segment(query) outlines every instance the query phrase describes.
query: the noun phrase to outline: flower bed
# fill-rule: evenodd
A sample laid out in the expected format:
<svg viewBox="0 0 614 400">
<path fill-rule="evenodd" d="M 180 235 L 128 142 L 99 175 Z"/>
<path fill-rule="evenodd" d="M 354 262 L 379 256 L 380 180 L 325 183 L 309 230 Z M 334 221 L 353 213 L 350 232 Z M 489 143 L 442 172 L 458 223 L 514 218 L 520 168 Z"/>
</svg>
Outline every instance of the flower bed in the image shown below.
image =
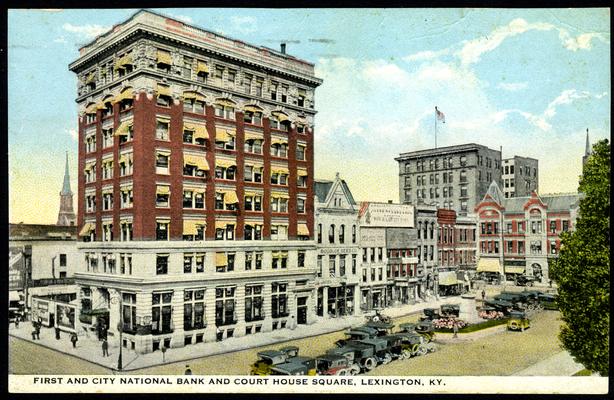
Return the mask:
<svg viewBox="0 0 614 400">
<path fill-rule="evenodd" d="M 500 319 L 504 318 L 504 316 L 503 312 L 499 311 L 480 311 L 478 314 L 479 317 L 487 320 Z"/>
<path fill-rule="evenodd" d="M 456 324 L 459 330 L 467 326 L 467 322 L 466 322 L 455 317 L 442 317 L 444 318 L 434 319 L 433 324 L 435 330 L 443 331 L 452 330 Z"/>
<path fill-rule="evenodd" d="M 503 318 L 499 319 L 495 319 L 487 320 L 483 322 L 475 324 L 465 324 L 461 329 L 460 327 L 458 333 L 469 333 L 481 330 L 500 325 L 507 324 L 508 318 Z M 449 333 L 453 328 L 435 328 L 435 332 L 442 333 Z"/>
</svg>

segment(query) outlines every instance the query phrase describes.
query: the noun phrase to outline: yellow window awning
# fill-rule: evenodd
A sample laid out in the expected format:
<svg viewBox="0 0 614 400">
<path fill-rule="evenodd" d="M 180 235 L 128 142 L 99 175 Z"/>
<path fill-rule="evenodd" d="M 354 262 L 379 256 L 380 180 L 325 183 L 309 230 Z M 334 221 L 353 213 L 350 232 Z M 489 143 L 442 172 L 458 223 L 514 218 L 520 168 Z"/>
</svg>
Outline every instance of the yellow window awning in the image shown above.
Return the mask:
<svg viewBox="0 0 614 400">
<path fill-rule="evenodd" d="M 219 99 L 215 101 L 215 104 L 222 106 L 235 108 L 234 107 L 237 105 L 235 103 L 229 100 L 225 99 Z"/>
<path fill-rule="evenodd" d="M 187 165 L 191 165 L 196 166 L 196 168 L 200 170 L 209 171 L 209 166 L 205 158 L 204 157 L 188 154 L 184 154 L 184 164 Z"/>
<path fill-rule="evenodd" d="M 172 66 L 172 60 L 170 52 L 162 50 L 157 50 L 157 63 L 165 64 L 170 66 L 171 64 Z"/>
<path fill-rule="evenodd" d="M 196 125 L 184 124 L 184 130 L 194 131 L 193 138 L 196 139 L 208 139 L 209 137 L 206 127 L 207 126 L 201 125 Z"/>
<path fill-rule="evenodd" d="M 285 168 L 281 168 L 277 167 L 279 168 L 272 168 L 271 171 L 272 174 L 276 173 L 279 174 L 289 174 L 289 170 Z"/>
<path fill-rule="evenodd" d="M 298 88 L 298 95 L 302 96 L 306 96 L 306 90 L 301 88 Z"/>
<path fill-rule="evenodd" d="M 169 150 L 157 149 L 156 150 L 156 155 L 169 156 L 171 155 L 171 152 Z"/>
<path fill-rule="evenodd" d="M 196 220 L 184 220 L 183 223 L 183 234 L 186 235 L 196 235 L 199 227 L 203 226 L 206 224 L 202 221 Z"/>
<path fill-rule="evenodd" d="M 442 286 L 447 286 L 454 285 L 458 284 L 457 276 L 455 271 L 447 271 L 443 272 L 439 272 L 439 285 Z"/>
<path fill-rule="evenodd" d="M 165 195 L 170 194 L 170 186 L 168 186 L 158 185 L 156 188 L 156 194 L 158 194 Z"/>
<path fill-rule="evenodd" d="M 232 137 L 236 136 L 236 133 L 232 130 L 225 128 L 216 128 L 216 141 L 226 142 L 230 140 L 230 137 Z"/>
<path fill-rule="evenodd" d="M 262 195 L 261 194 L 254 192 L 249 191 L 245 191 L 244 194 L 245 197 L 253 197 L 258 195 Z"/>
<path fill-rule="evenodd" d="M 83 226 L 79 232 L 79 236 L 86 236 L 90 234 L 91 232 L 95 230 L 95 226 L 94 223 L 88 222 L 86 222 Z"/>
<path fill-rule="evenodd" d="M 287 141 L 283 139 L 272 139 L 271 144 L 273 145 L 277 144 L 282 145 L 287 145 Z"/>
<path fill-rule="evenodd" d="M 196 92 L 192 91 L 187 91 L 183 93 L 183 96 L 184 100 L 194 100 L 198 101 L 205 102 L 205 97 L 202 95 Z"/>
<path fill-rule="evenodd" d="M 122 101 L 125 100 L 131 100 L 133 99 L 133 95 L 132 88 L 126 88 L 118 95 L 114 98 L 113 103 L 117 103 Z"/>
<path fill-rule="evenodd" d="M 237 196 L 236 191 L 221 191 L 220 193 L 224 194 L 224 204 L 236 204 L 240 201 L 239 200 Z"/>
<path fill-rule="evenodd" d="M 114 98 L 112 95 L 108 95 L 104 97 L 101 103 L 103 106 L 104 107 L 106 108 L 106 104 L 111 103 L 113 102 Z"/>
<path fill-rule="evenodd" d="M 132 55 L 128 53 L 116 60 L 114 67 L 115 70 L 121 69 L 125 67 L 127 65 L 131 65 L 133 64 Z"/>
<path fill-rule="evenodd" d="M 479 272 L 500 272 L 500 266 L 499 259 L 491 258 L 480 258 L 477 265 L 476 271 Z"/>
<path fill-rule="evenodd" d="M 209 73 L 209 69 L 206 63 L 202 61 L 198 61 L 197 64 L 196 73 L 199 74 L 207 74 Z"/>
<path fill-rule="evenodd" d="M 133 188 L 131 184 L 130 186 L 126 186 L 120 187 L 120 191 L 123 192 L 128 192 L 133 190 Z"/>
<path fill-rule="evenodd" d="M 88 106 L 87 107 L 85 111 L 86 114 L 92 114 L 96 113 L 96 112 L 98 108 L 96 104 L 93 103 Z"/>
<path fill-rule="evenodd" d="M 125 121 L 121 123 L 117 129 L 114 134 L 114 136 L 127 136 L 129 133 L 130 128 L 132 125 L 132 121 Z"/>
<path fill-rule="evenodd" d="M 271 192 L 271 197 L 274 198 L 282 198 L 289 199 L 290 197 L 288 193 L 280 192 Z"/>
<path fill-rule="evenodd" d="M 170 117 L 161 115 L 156 116 L 156 118 L 157 122 L 169 124 L 170 122 Z"/>
<path fill-rule="evenodd" d="M 121 218 L 120 220 L 120 224 L 126 224 L 133 223 L 133 221 L 130 216 L 130 219 L 125 218 Z"/>
<path fill-rule="evenodd" d="M 308 176 L 307 170 L 302 168 L 297 170 L 297 175 L 300 176 Z"/>
<path fill-rule="evenodd" d="M 246 166 L 250 166 L 255 170 L 259 170 L 263 169 L 263 165 L 261 162 L 249 160 L 246 160 L 245 163 Z"/>
<path fill-rule="evenodd" d="M 281 112 L 273 112 L 275 113 L 271 113 L 281 122 L 289 120 L 288 116 L 285 114 Z"/>
<path fill-rule="evenodd" d="M 236 161 L 232 160 L 220 159 L 216 159 L 215 163 L 216 167 L 226 168 L 230 168 L 231 167 L 236 166 Z"/>
<path fill-rule="evenodd" d="M 171 97 L 172 94 L 171 91 L 170 87 L 166 85 L 162 85 L 158 84 L 157 83 L 156 92 L 158 96 L 161 95 Z"/>
<path fill-rule="evenodd" d="M 103 187 L 102 192 L 103 196 L 105 194 L 113 194 L 113 188 L 111 187 L 107 187 L 109 188 L 104 188 Z"/>
<path fill-rule="evenodd" d="M 85 81 L 86 84 L 88 84 L 95 81 L 96 76 L 95 72 L 90 72 L 87 77 Z"/>
<path fill-rule="evenodd" d="M 128 164 L 129 162 L 132 157 L 132 153 L 127 153 L 129 154 L 120 154 L 118 161 L 119 164 L 123 163 Z"/>
<path fill-rule="evenodd" d="M 227 257 L 226 253 L 216 253 L 216 265 L 217 267 L 226 266 L 227 264 Z"/>
<path fill-rule="evenodd" d="M 246 141 L 251 140 L 263 140 L 263 136 L 259 134 L 249 132 L 245 132 L 244 136 L 244 140 Z"/>
<path fill-rule="evenodd" d="M 309 228 L 308 227 L 306 223 L 299 223 L 297 227 L 297 234 L 301 236 L 309 236 L 310 234 Z"/>
<path fill-rule="evenodd" d="M 248 105 L 244 107 L 244 111 L 248 112 L 252 112 L 255 113 L 259 112 L 261 113 L 263 111 L 259 107 L 251 105 Z"/>
<path fill-rule="evenodd" d="M 523 274 L 525 271 L 525 266 L 518 266 L 514 265 L 514 266 L 505 265 L 504 268 L 505 268 L 505 272 L 508 273 Z"/>
<path fill-rule="evenodd" d="M 86 173 L 90 170 L 95 168 L 96 164 L 95 162 L 91 163 L 86 163 L 84 169 L 84 173 Z"/>
</svg>

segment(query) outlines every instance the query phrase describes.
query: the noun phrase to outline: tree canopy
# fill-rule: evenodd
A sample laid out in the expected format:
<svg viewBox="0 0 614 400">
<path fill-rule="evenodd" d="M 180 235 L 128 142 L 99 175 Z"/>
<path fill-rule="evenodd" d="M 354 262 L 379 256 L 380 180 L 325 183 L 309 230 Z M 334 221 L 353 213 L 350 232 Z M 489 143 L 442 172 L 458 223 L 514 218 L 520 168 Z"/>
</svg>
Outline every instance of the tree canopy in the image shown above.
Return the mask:
<svg viewBox="0 0 614 400">
<path fill-rule="evenodd" d="M 563 346 L 574 358 L 588 369 L 604 376 L 609 375 L 609 321 L 610 299 L 610 174 L 611 145 L 606 138 L 593 146 L 593 150 L 584 167 L 580 180 L 579 191 L 585 195 L 580 201 L 578 219 L 572 232 L 564 232 L 561 236 L 561 247 L 560 254 L 551 267 L 551 275 L 558 285 L 558 303 L 564 323 L 559 334 Z"/>
</svg>

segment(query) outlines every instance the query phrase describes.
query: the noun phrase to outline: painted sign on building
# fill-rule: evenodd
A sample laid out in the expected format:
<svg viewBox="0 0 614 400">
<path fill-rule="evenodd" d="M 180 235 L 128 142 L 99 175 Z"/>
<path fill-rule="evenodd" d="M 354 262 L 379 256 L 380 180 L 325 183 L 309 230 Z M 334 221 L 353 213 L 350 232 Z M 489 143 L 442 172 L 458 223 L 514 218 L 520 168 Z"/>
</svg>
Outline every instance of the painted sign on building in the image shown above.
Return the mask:
<svg viewBox="0 0 614 400">
<path fill-rule="evenodd" d="M 68 304 L 56 303 L 57 326 L 74 330 L 75 328 L 75 322 L 76 306 Z"/>
<path fill-rule="evenodd" d="M 414 205 L 383 203 L 376 203 L 362 202 L 359 212 L 361 227 L 406 227 L 413 228 L 415 225 L 415 212 Z"/>
<path fill-rule="evenodd" d="M 33 321 L 41 321 L 45 326 L 49 326 L 50 321 L 49 318 L 49 301 L 38 299 L 40 298 L 32 297 L 32 309 L 31 313 Z"/>
<path fill-rule="evenodd" d="M 383 228 L 363 228 L 360 230 L 361 242 L 360 241 L 361 247 L 385 247 L 386 243 L 386 230 Z"/>
</svg>

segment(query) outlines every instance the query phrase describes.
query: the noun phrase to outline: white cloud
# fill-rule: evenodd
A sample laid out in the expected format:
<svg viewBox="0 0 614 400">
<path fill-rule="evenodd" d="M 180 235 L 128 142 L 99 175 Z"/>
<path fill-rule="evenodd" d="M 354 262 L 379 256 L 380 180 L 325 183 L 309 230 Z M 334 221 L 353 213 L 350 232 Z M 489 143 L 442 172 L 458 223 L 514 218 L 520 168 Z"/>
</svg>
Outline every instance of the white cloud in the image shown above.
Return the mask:
<svg viewBox="0 0 614 400">
<path fill-rule="evenodd" d="M 171 14 L 172 17 L 178 20 L 188 24 L 193 24 L 194 22 L 193 18 L 189 16 L 181 15 L 173 15 Z"/>
<path fill-rule="evenodd" d="M 92 24 L 82 25 L 74 25 L 69 23 L 65 23 L 62 27 L 64 30 L 81 36 L 86 39 L 91 39 L 108 31 L 112 28 L 99 25 Z"/>
<path fill-rule="evenodd" d="M 569 104 L 576 100 L 581 99 L 588 98 L 591 96 L 589 92 L 585 91 L 579 92 L 574 89 L 565 90 L 551 102 L 548 105 L 544 112 L 544 116 L 548 118 L 553 118 L 556 114 L 556 108 L 561 105 Z"/>
<path fill-rule="evenodd" d="M 497 85 L 497 86 L 502 89 L 508 91 L 514 92 L 526 89 L 528 87 L 528 83 L 527 82 L 507 83 L 502 82 Z"/>
<path fill-rule="evenodd" d="M 572 51 L 585 50 L 590 50 L 592 47 L 592 39 L 599 39 L 601 42 L 608 43 L 608 40 L 606 36 L 600 33 L 584 33 L 572 38 L 569 32 L 563 29 L 559 29 L 559 37 L 563 44 L 565 48 Z"/>
<path fill-rule="evenodd" d="M 64 36 L 61 36 L 53 40 L 53 42 L 58 43 L 67 43 L 67 41 Z"/>
<path fill-rule="evenodd" d="M 255 32 L 257 29 L 257 18 L 250 16 L 231 16 L 230 19 L 232 29 L 235 31 L 246 34 Z"/>
<path fill-rule="evenodd" d="M 399 67 L 395 64 L 386 62 L 382 60 L 377 60 L 375 61 L 366 61 L 363 63 L 362 74 L 367 80 L 371 80 L 372 82 L 387 83 L 397 85 L 404 85 L 408 83 L 409 76 L 407 72 Z"/>
<path fill-rule="evenodd" d="M 71 128 L 67 130 L 67 132 L 74 141 L 78 141 L 78 131 L 76 129 L 72 128 Z"/>
<path fill-rule="evenodd" d="M 405 57 L 402 59 L 408 62 L 421 61 L 427 61 L 435 59 L 445 55 L 449 54 L 450 49 L 448 48 L 437 51 L 430 51 L 430 50 L 418 52 Z"/>
</svg>

